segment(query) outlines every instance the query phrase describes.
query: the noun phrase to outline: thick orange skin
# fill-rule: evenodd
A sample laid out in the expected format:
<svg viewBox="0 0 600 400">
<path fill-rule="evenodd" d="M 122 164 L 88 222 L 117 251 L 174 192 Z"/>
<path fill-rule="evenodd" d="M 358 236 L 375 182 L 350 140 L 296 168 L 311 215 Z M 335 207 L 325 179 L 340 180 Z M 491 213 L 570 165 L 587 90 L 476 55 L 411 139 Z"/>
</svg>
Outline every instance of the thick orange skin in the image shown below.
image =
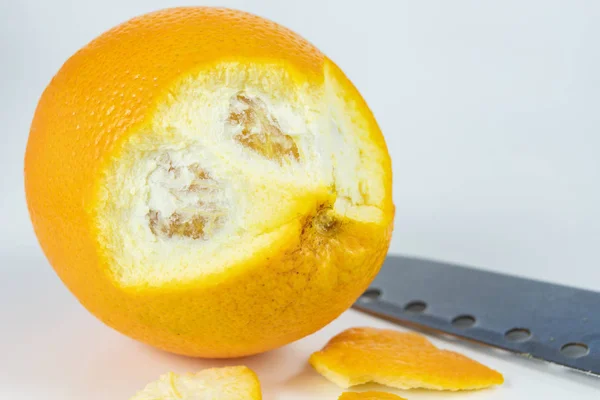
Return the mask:
<svg viewBox="0 0 600 400">
<path fill-rule="evenodd" d="M 456 352 L 438 349 L 425 337 L 416 333 L 407 333 L 394 330 L 358 327 L 345 330 L 331 339 L 322 350 L 311 354 L 310 362 L 316 370 L 342 387 L 348 387 L 372 382 L 402 389 L 420 388 L 440 390 L 475 390 L 502 384 L 505 380 L 500 373 Z"/>
<path fill-rule="evenodd" d="M 346 392 L 341 395 L 337 400 L 406 400 L 406 399 L 391 393 L 372 391 L 366 392 Z"/>
<path fill-rule="evenodd" d="M 108 325 L 134 338 L 170 351 L 193 356 L 226 357 L 253 354 L 277 347 L 311 333 L 332 320 L 347 308 L 377 274 L 387 251 L 392 230 L 393 208 L 390 191 L 384 210 L 389 217 L 387 228 L 367 224 L 347 234 L 347 243 L 366 241 L 374 243 L 369 250 L 352 254 L 341 251 L 331 265 L 349 265 L 334 272 L 325 268 L 314 269 L 323 250 L 295 252 L 303 238 L 289 237 L 288 251 L 275 253 L 244 269 L 225 273 L 209 285 L 194 283 L 153 288 L 122 289 L 110 276 L 109 261 L 101 250 L 93 217 L 98 181 L 110 157 L 127 137 L 150 123 L 154 110 L 178 79 L 215 62 L 229 59 L 271 62 L 290 66 L 312 83 L 320 84 L 325 63 L 330 63 L 336 74 L 343 75 L 323 54 L 296 34 L 276 24 L 246 13 L 216 8 L 180 8 L 163 10 L 133 19 L 105 33 L 71 57 L 52 80 L 40 99 L 32 124 L 25 159 L 25 185 L 30 216 L 38 239 L 49 261 L 63 282 L 87 309 Z M 380 146 L 386 147 L 376 123 L 357 91 L 349 83 L 347 90 L 363 110 Z M 282 285 L 282 280 L 266 279 L 260 271 L 277 271 L 278 277 L 303 276 L 292 285 Z M 335 279 L 335 283 L 327 287 L 309 283 Z M 357 263 L 363 263 L 359 271 L 352 270 Z M 293 259 L 294 270 L 285 270 Z M 385 170 L 391 171 L 388 158 Z M 206 331 L 197 327 L 207 325 Z"/>
</svg>

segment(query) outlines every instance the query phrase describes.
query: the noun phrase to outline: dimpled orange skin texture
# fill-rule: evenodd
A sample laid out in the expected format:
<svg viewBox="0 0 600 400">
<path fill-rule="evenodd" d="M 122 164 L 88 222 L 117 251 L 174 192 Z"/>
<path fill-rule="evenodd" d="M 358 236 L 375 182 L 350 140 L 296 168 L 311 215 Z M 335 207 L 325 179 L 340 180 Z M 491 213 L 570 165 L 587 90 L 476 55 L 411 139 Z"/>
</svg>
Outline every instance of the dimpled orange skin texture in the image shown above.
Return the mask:
<svg viewBox="0 0 600 400">
<path fill-rule="evenodd" d="M 341 395 L 337 400 L 407 400 L 399 396 L 391 393 L 373 391 L 366 392 L 346 392 Z"/>
<path fill-rule="evenodd" d="M 328 323 L 350 306 L 376 275 L 385 257 L 391 236 L 394 210 L 391 200 L 391 169 L 389 159 L 383 161 L 388 172 L 387 203 L 382 207 L 386 217 L 385 227 L 364 223 L 348 224 L 327 247 L 302 246 L 302 237 L 289 237 L 284 251 L 268 250 L 251 259 L 243 267 L 227 269 L 209 282 L 200 281 L 166 284 L 158 288 L 122 288 L 109 273 L 109 260 L 99 248 L 97 228 L 93 221 L 98 181 L 111 157 L 129 136 L 149 125 L 155 109 L 179 80 L 223 60 L 262 62 L 288 66 L 298 79 L 317 85 L 322 84 L 324 65 L 329 66 L 366 122 L 374 142 L 385 149 L 385 142 L 374 118 L 361 96 L 339 69 L 312 45 L 290 30 L 256 16 L 233 10 L 197 7 L 162 10 L 135 18 L 101 35 L 70 58 L 52 80 L 40 99 L 31 127 L 25 158 L 25 183 L 28 206 L 33 226 L 44 253 L 63 282 L 85 307 L 106 324 L 138 340 L 175 353 L 206 357 L 228 357 L 249 355 L 275 348 L 312 333 Z"/>
<path fill-rule="evenodd" d="M 423 388 L 442 390 L 473 390 L 503 384 L 503 375 L 475 361 L 455 352 L 438 349 L 424 336 L 414 333 L 405 333 L 392 330 L 369 328 L 351 328 L 332 338 L 322 350 L 313 354 L 310 359 L 311 364 L 319 372 L 341 386 L 346 387 L 373 382 L 402 389 Z"/>
</svg>

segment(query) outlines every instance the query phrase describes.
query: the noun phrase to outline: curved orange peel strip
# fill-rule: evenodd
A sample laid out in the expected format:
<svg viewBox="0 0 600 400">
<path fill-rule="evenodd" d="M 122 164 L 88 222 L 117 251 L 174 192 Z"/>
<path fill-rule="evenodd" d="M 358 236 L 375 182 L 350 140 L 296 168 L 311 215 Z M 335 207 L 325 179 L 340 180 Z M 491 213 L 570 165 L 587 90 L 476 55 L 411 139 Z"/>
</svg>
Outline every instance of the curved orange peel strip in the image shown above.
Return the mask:
<svg viewBox="0 0 600 400">
<path fill-rule="evenodd" d="M 502 374 L 458 353 L 436 348 L 427 338 L 418 334 L 371 328 L 351 328 L 332 338 L 324 348 L 311 356 L 310 362 L 317 371 L 331 381 L 343 388 L 366 383 L 373 382 L 401 389 L 420 388 L 439 390 L 474 390 L 502 384 L 504 380 Z"/>
<path fill-rule="evenodd" d="M 407 400 L 399 396 L 391 393 L 372 391 L 368 391 L 366 392 L 347 392 L 341 394 L 338 400 Z"/>
<path fill-rule="evenodd" d="M 229 367 L 205 369 L 197 373 L 191 373 L 180 375 L 170 372 L 161 376 L 158 380 L 149 384 L 129 400 L 258 400 L 262 399 L 259 379 L 252 370 L 244 366 Z"/>
</svg>

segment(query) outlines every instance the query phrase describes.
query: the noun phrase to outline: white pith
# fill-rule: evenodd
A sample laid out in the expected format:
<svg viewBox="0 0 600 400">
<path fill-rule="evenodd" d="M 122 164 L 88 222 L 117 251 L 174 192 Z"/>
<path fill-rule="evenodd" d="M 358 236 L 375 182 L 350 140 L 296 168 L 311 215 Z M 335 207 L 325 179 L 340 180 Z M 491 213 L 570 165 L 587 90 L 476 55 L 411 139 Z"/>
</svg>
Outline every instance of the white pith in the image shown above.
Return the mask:
<svg viewBox="0 0 600 400">
<path fill-rule="evenodd" d="M 266 247 L 275 246 L 298 227 L 297 222 L 326 202 L 340 218 L 366 222 L 378 222 L 383 218 L 380 206 L 385 200 L 385 150 L 373 143 L 366 125 L 355 104 L 347 102 L 342 87 L 325 68 L 324 84 L 317 86 L 297 83 L 283 66 L 224 63 L 198 75 L 191 76 L 177 86 L 159 108 L 150 127 L 131 135 L 107 168 L 99 188 L 100 202 L 96 212 L 102 246 L 114 262 L 111 267 L 114 277 L 126 286 L 157 285 L 172 281 L 186 281 L 205 274 L 217 272 L 246 259 Z M 266 157 L 238 140 L 242 127 L 231 122 L 230 113 L 243 111 L 247 106 L 235 100 L 240 93 L 265 105 L 268 111 L 268 120 L 278 126 L 282 133 L 293 139 L 299 157 L 287 156 L 277 160 Z M 166 220 L 175 213 L 182 221 L 201 214 L 207 221 L 203 234 L 194 238 L 160 231 Z M 160 214 L 162 219 L 150 228 L 149 215 Z M 201 180 L 195 172 L 200 167 L 203 172 Z M 254 126 L 250 134 L 260 134 Z M 275 136 L 272 142 L 281 144 Z"/>
</svg>

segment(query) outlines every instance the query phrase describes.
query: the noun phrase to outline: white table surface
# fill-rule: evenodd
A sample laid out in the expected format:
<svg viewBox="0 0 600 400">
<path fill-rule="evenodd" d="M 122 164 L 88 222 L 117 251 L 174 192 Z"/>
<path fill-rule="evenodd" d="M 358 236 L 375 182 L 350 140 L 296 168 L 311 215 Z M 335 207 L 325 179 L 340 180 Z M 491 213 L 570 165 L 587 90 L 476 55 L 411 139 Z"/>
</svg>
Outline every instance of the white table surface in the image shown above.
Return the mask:
<svg viewBox="0 0 600 400">
<path fill-rule="evenodd" d="M 340 65 L 364 95 L 382 127 L 393 161 L 397 215 L 391 252 L 461 263 L 599 291 L 598 244 L 600 240 L 600 134 L 600 46 L 600 2 L 593 0 L 414 1 L 404 0 L 255 0 L 251 1 L 119 0 L 90 1 L 52 0 L 0 1 L 0 284 L 0 400 L 126 399 L 138 389 L 168 370 L 183 372 L 227 363 L 180 358 L 154 350 L 111 331 L 89 315 L 63 287 L 39 250 L 28 219 L 23 190 L 22 163 L 30 121 L 43 88 L 68 56 L 101 32 L 137 14 L 171 6 L 198 4 L 223 5 L 248 10 L 282 23 L 308 38 Z M 434 339 L 443 348 L 457 349 L 505 373 L 506 384 L 500 389 L 468 394 L 441 394 L 422 391 L 403 393 L 410 399 L 599 399 L 600 379 L 473 345 Z M 360 325 L 392 326 L 350 310 L 321 332 L 274 352 L 229 363 L 244 363 L 254 368 L 261 377 L 267 399 L 335 399 L 339 391 L 305 365 L 307 357 L 343 328 Z"/>
<path fill-rule="evenodd" d="M 205 360 L 188 358 L 170 354 L 136 342 L 106 327 L 85 311 L 56 277 L 38 249 L 32 248 L 4 255 L 3 259 L 14 265 L 7 270 L 9 279 L 0 281 L 0 313 L 3 327 L 0 331 L 0 400 L 108 400 L 127 399 L 146 384 L 167 371 L 182 372 L 194 371 L 210 367 L 242 364 L 253 368 L 260 377 L 265 400 L 320 399 L 336 400 L 341 390 L 316 373 L 306 362 L 309 355 L 323 346 L 328 339 L 346 328 L 358 326 L 386 327 L 402 330 L 397 326 L 351 309 L 318 333 L 279 349 L 256 356 L 233 360 Z M 529 400 L 534 399 L 597 399 L 600 394 L 600 379 L 539 361 L 522 358 L 502 351 L 456 340 L 435 337 L 431 340 L 441 348 L 459 351 L 503 373 L 506 381 L 504 385 L 496 389 L 477 392 L 445 393 L 425 391 L 412 391 L 396 392 L 409 399 Z M 358 390 L 381 388 L 374 385 L 369 385 Z"/>
</svg>

